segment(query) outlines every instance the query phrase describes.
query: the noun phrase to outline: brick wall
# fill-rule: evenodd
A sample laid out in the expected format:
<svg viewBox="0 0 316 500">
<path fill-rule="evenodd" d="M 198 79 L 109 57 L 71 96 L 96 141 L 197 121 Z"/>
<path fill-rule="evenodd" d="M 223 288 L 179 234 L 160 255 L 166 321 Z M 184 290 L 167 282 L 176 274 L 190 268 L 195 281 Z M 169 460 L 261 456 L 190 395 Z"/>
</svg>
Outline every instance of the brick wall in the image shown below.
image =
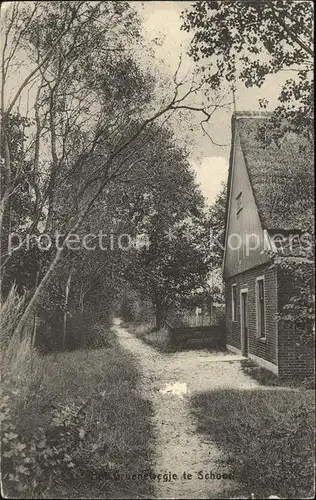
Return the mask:
<svg viewBox="0 0 316 500">
<path fill-rule="evenodd" d="M 298 340 L 298 334 L 292 324 L 284 321 L 279 321 L 279 376 L 286 378 L 303 378 L 315 375 L 314 374 L 314 346 L 301 346 Z"/>
<path fill-rule="evenodd" d="M 225 284 L 227 344 L 239 349 L 241 349 L 240 308 L 240 290 L 243 288 L 248 288 L 248 335 L 249 343 L 248 352 L 269 362 L 277 365 L 277 303 L 278 299 L 277 288 L 277 272 L 275 266 L 269 263 L 262 266 L 257 267 L 247 271 L 227 280 Z M 258 338 L 257 333 L 256 302 L 256 278 L 263 275 L 265 279 L 265 314 L 266 320 L 265 324 L 266 338 L 262 339 Z M 232 320 L 232 296 L 231 287 L 234 282 L 237 286 L 237 314 L 235 323 Z"/>
<path fill-rule="evenodd" d="M 299 332 L 292 323 L 283 320 L 279 320 L 279 375 L 282 377 L 298 377 L 302 378 L 314 375 L 314 347 L 313 342 L 307 346 L 300 343 Z M 284 305 L 288 302 L 290 297 L 295 293 L 294 284 L 281 269 L 278 269 L 278 296 L 279 312 L 281 312 Z"/>
<path fill-rule="evenodd" d="M 292 324 L 286 321 L 277 319 L 278 314 L 293 292 L 292 284 L 285 274 L 278 269 L 277 265 L 267 264 L 252 269 L 227 280 L 225 284 L 226 326 L 227 344 L 241 350 L 240 292 L 241 288 L 248 288 L 248 353 L 256 356 L 277 366 L 279 376 L 287 378 L 313 376 L 315 372 L 314 358 L 314 346 L 302 346 L 299 341 L 298 332 Z M 265 300 L 266 336 L 265 340 L 258 338 L 257 333 L 256 308 L 256 279 L 259 275 L 265 277 Z M 232 322 L 232 292 L 231 287 L 235 282 L 237 287 L 237 310 L 236 321 Z"/>
</svg>

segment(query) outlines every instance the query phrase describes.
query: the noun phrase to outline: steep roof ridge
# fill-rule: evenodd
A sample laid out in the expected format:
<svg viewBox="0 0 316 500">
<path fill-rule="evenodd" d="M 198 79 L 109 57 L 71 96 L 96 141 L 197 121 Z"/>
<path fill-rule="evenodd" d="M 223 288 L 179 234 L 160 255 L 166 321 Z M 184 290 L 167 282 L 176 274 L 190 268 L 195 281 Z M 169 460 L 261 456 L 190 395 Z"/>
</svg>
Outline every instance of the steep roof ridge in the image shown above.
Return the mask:
<svg viewBox="0 0 316 500">
<path fill-rule="evenodd" d="M 250 167 L 243 143 L 241 136 L 240 138 L 239 130 L 237 130 L 239 135 L 239 140 L 240 146 L 243 156 L 248 176 L 250 183 L 251 191 L 253 195 L 259 218 L 263 229 L 268 229 L 269 226 L 266 215 L 264 213 L 261 209 L 259 201 L 257 192 L 254 188 L 254 183 L 253 174 Z"/>
</svg>

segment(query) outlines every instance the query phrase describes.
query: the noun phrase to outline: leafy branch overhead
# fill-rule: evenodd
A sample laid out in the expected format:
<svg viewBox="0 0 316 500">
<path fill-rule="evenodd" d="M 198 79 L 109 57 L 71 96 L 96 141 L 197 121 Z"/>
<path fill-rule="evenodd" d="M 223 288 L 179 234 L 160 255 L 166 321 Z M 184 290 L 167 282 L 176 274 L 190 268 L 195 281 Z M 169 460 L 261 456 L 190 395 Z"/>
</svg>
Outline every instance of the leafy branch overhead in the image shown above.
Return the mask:
<svg viewBox="0 0 316 500">
<path fill-rule="evenodd" d="M 280 104 L 276 111 L 277 117 L 289 119 L 296 129 L 301 128 L 312 129 L 313 113 L 313 6 L 312 2 L 290 2 L 282 0 L 264 0 L 256 2 L 246 0 L 204 1 L 197 2 L 183 13 L 183 30 L 194 32 L 189 54 L 200 64 L 207 80 L 214 90 L 226 82 L 233 86 L 239 81 L 243 81 L 246 87 L 255 86 L 261 87 L 268 75 L 283 71 L 292 71 L 294 76 L 287 80 L 279 97 Z"/>
<path fill-rule="evenodd" d="M 164 80 L 154 75 L 151 66 L 151 46 L 142 36 L 140 20 L 132 5 L 126 2 L 97 2 L 71 1 L 57 2 L 13 3 L 12 8 L 7 10 L 4 22 L 4 44 L 2 54 L 1 115 L 2 120 L 1 143 L 2 170 L 1 201 L 1 219 L 4 280 L 2 292 L 7 293 L 13 278 L 27 259 L 32 270 L 21 286 L 29 290 L 29 300 L 16 332 L 20 334 L 42 297 L 46 297 L 51 285 L 64 268 L 66 277 L 56 288 L 62 297 L 60 306 L 65 310 L 71 280 L 78 277 L 64 244 L 54 252 L 50 250 L 40 262 L 34 252 L 29 260 L 22 247 L 11 253 L 8 244 L 9 234 L 13 231 L 21 235 L 24 244 L 30 235 L 52 234 L 56 229 L 64 233 L 64 243 L 70 235 L 79 232 L 94 219 L 90 217 L 98 208 L 99 203 L 106 203 L 118 184 L 129 182 L 129 175 L 146 163 L 149 170 L 148 147 L 156 141 L 159 130 L 166 130 L 168 121 L 177 112 L 195 112 L 201 116 L 203 128 L 215 113 L 228 105 L 214 97 L 193 106 L 191 96 L 208 88 L 206 83 L 193 76 L 181 77 L 181 59 L 173 77 Z M 80 310 L 87 289 L 91 284 L 80 288 Z M 10 84 L 16 76 L 17 86 L 10 93 Z M 145 57 L 140 61 L 138 56 L 140 49 Z M 177 168 L 181 169 L 181 159 Z M 169 141 L 166 137 L 166 150 Z M 177 162 L 175 153 L 172 159 Z"/>
</svg>

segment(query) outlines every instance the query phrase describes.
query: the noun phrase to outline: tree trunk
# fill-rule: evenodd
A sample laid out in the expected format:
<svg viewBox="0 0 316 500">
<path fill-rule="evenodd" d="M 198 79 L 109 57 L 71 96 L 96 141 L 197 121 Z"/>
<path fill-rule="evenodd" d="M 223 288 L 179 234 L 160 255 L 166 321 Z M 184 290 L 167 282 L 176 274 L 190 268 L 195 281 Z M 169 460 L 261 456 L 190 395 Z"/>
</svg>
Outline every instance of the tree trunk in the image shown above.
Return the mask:
<svg viewBox="0 0 316 500">
<path fill-rule="evenodd" d="M 166 313 L 165 308 L 162 302 L 161 301 L 157 301 L 155 304 L 155 312 L 156 326 L 156 330 L 158 330 L 162 328 L 165 320 L 166 318 Z"/>
<path fill-rule="evenodd" d="M 49 181 L 48 192 L 48 210 L 46 223 L 45 228 L 45 232 L 49 232 L 53 225 L 54 209 L 56 192 L 56 184 L 57 176 L 60 164 L 57 152 L 57 145 L 56 122 L 56 95 L 58 91 L 60 74 L 58 72 L 57 81 L 53 89 L 51 89 L 50 99 L 49 114 L 49 121 L 51 141 L 50 145 L 52 160 L 51 169 L 51 173 Z"/>
<path fill-rule="evenodd" d="M 70 269 L 68 278 L 65 289 L 65 294 L 64 309 L 63 328 L 63 350 L 65 350 L 66 339 L 67 319 L 67 310 L 69 295 L 71 280 L 71 278 L 72 270 Z"/>
<path fill-rule="evenodd" d="M 95 201 L 97 200 L 107 184 L 120 175 L 115 171 L 110 175 L 108 175 L 111 167 L 115 159 L 134 142 L 148 126 L 162 116 L 172 110 L 181 108 L 175 106 L 177 95 L 177 90 L 170 102 L 164 107 L 160 109 L 149 118 L 145 119 L 136 131 L 113 152 L 110 156 L 101 166 L 104 172 L 104 176 L 99 187 L 86 206 L 79 215 L 77 223 L 66 232 L 65 241 L 70 234 L 75 233 L 81 226 L 86 216 L 89 212 Z M 57 265 L 62 257 L 66 247 L 64 245 L 56 251 L 55 256 L 48 269 L 30 300 L 15 330 L 14 335 L 20 339 L 25 325 L 37 302 L 41 293 L 50 281 L 52 275 Z M 27 84 L 30 78 L 36 73 L 37 69 L 43 65 L 48 58 L 47 56 L 40 64 L 25 80 L 17 92 L 9 108 L 8 113 L 10 112 L 21 92 Z M 162 318 L 159 312 L 158 321 L 161 325 Z M 58 41 L 63 36 L 61 35 Z M 55 47 L 56 43 L 53 45 Z"/>
<path fill-rule="evenodd" d="M 32 340 L 32 347 L 34 347 L 35 346 L 37 329 L 37 318 L 36 311 L 34 311 L 33 316 L 33 323 Z M 39 275 L 39 273 L 40 271 L 38 270 L 37 272 L 35 284 L 35 291 L 38 285 Z"/>
<path fill-rule="evenodd" d="M 213 317 L 213 297 L 211 297 L 210 302 L 209 308 L 210 318 L 210 324 L 212 325 L 214 324 Z"/>
<path fill-rule="evenodd" d="M 1 117 L 2 118 L 1 131 L 1 158 L 1 175 L 2 179 L 1 192 L 0 217 L 1 252 L 3 256 L 8 250 L 8 239 L 11 225 L 10 220 L 10 197 L 12 193 L 12 182 L 11 161 L 11 157 L 8 140 L 8 117 L 3 111 Z"/>
</svg>

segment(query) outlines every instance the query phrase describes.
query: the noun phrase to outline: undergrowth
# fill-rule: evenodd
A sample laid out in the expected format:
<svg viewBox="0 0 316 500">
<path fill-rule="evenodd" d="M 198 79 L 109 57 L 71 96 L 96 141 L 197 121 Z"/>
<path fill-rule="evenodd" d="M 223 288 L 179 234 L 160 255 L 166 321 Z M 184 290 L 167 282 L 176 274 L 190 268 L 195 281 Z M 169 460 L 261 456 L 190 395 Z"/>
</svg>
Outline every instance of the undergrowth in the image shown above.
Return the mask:
<svg viewBox="0 0 316 500">
<path fill-rule="evenodd" d="M 134 481 L 113 481 L 113 473 L 147 473 L 150 469 L 152 429 L 150 423 L 152 409 L 149 402 L 141 397 L 138 390 L 139 373 L 131 355 L 122 350 L 112 335 L 108 348 L 75 351 L 41 356 L 32 348 L 30 336 L 27 330 L 23 339 L 14 338 L 12 325 L 16 324 L 15 318 L 23 308 L 23 300 L 13 291 L 2 308 L 1 368 L 2 384 L 0 415 L 1 420 L 2 460 L 1 466 L 3 495 L 10 498 L 76 498 L 80 497 L 111 498 L 137 498 L 150 495 L 152 485 Z"/>
</svg>

